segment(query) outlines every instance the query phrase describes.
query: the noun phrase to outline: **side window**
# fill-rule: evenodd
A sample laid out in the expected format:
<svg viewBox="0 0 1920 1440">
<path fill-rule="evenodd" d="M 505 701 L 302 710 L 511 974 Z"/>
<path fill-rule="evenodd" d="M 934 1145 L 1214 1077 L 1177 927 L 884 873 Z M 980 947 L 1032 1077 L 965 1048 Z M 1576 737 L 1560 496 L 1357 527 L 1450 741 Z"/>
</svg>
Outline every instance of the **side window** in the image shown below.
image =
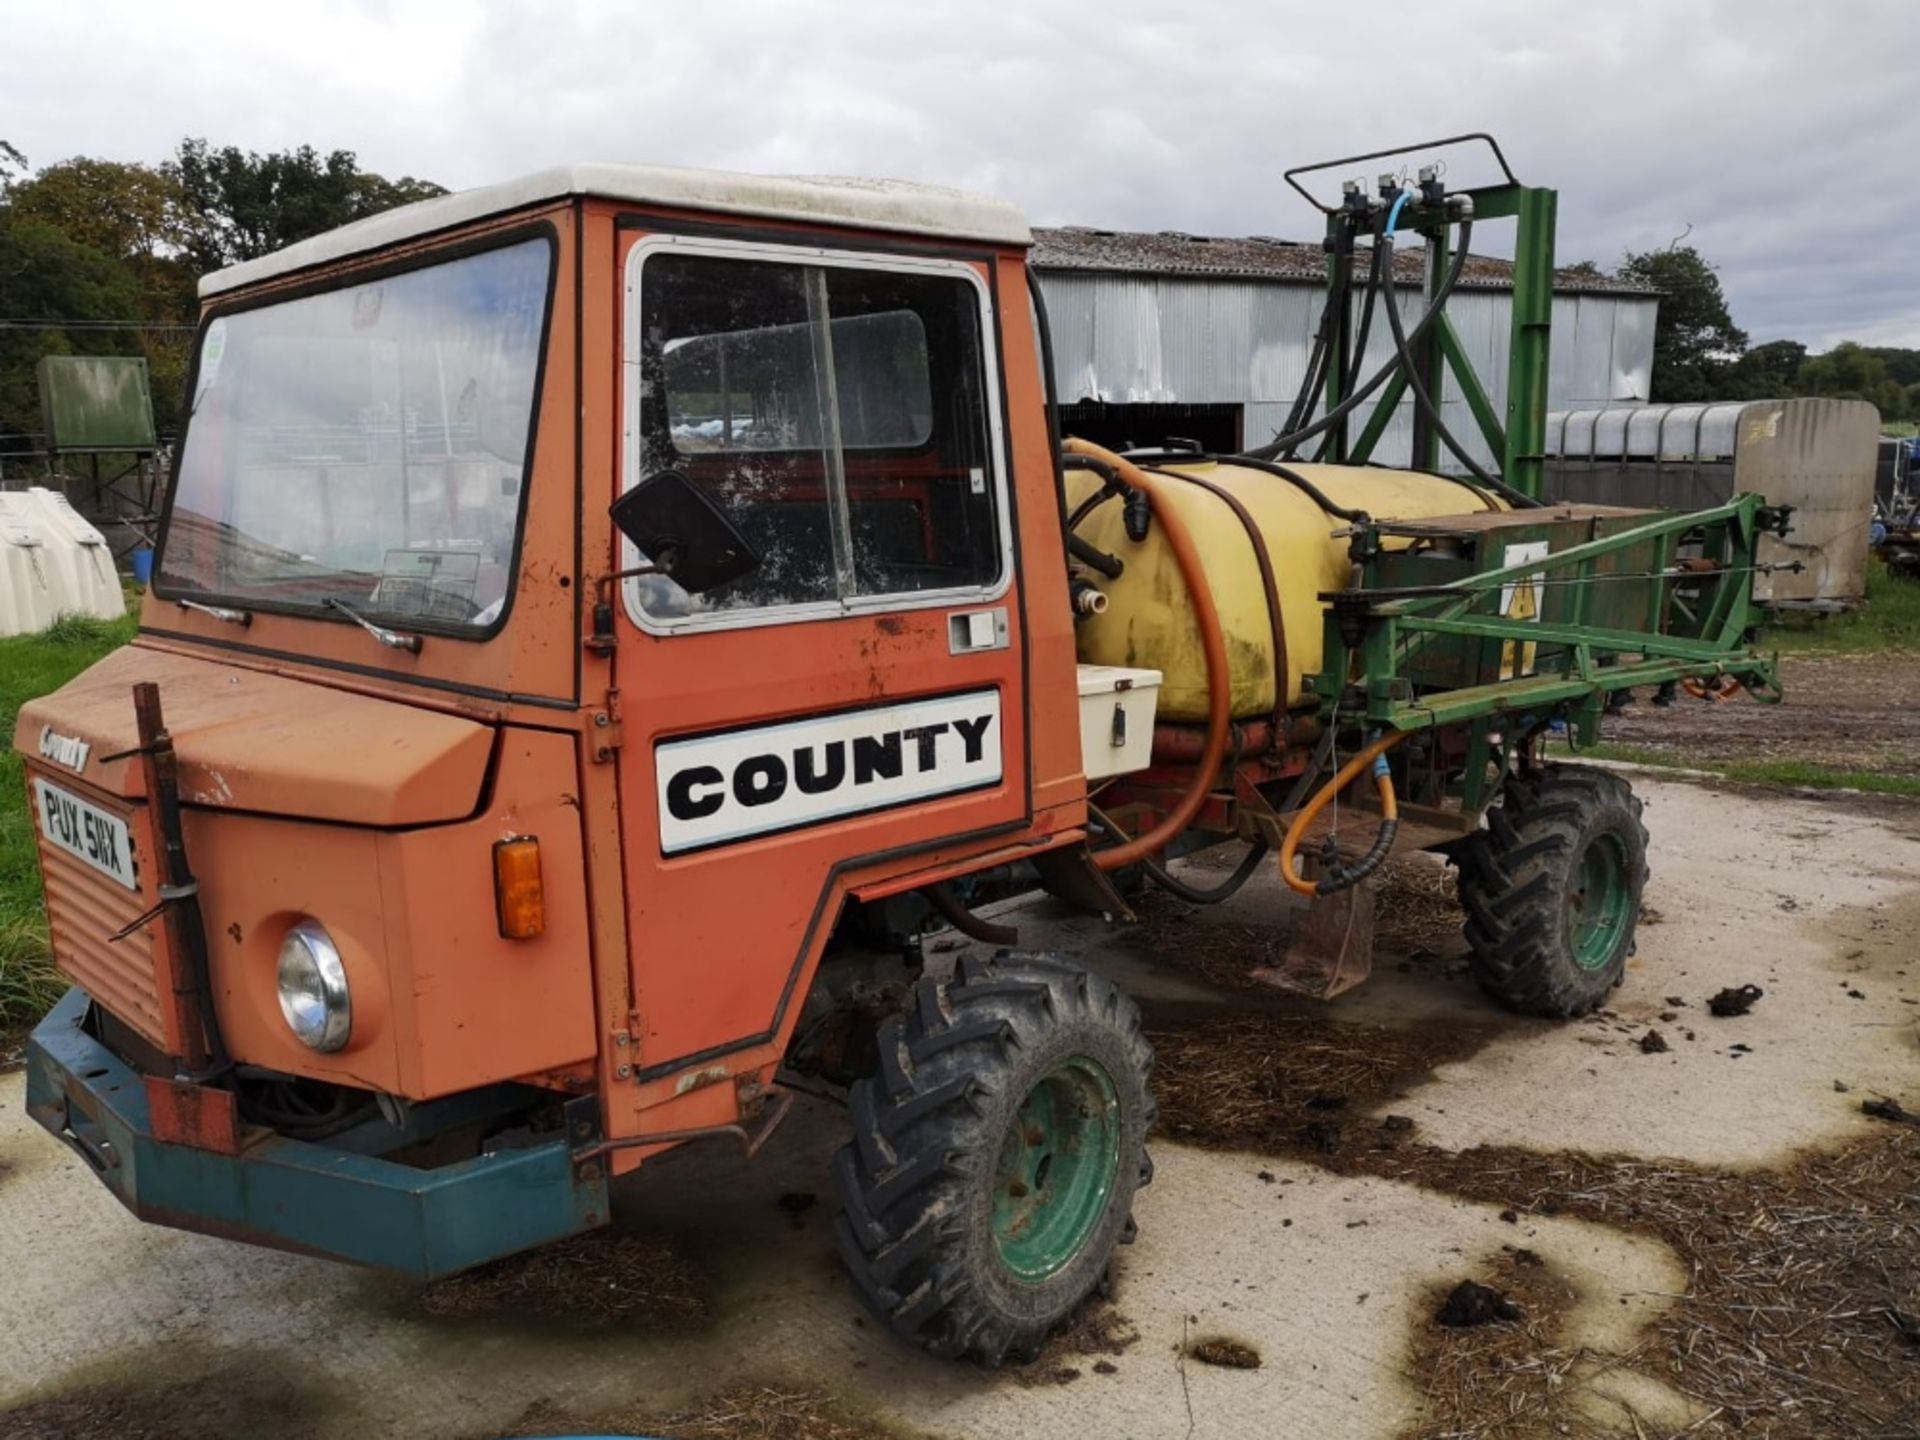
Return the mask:
<svg viewBox="0 0 1920 1440">
<path fill-rule="evenodd" d="M 866 598 L 988 587 L 1000 578 L 1002 562 L 979 289 L 962 275 L 668 253 L 647 254 L 640 272 L 638 372 L 638 479 L 665 469 L 680 470 L 718 502 L 756 549 L 761 564 L 742 579 L 694 598 L 660 576 L 640 580 L 641 606 L 656 620 L 723 611 L 835 605 Z"/>
</svg>

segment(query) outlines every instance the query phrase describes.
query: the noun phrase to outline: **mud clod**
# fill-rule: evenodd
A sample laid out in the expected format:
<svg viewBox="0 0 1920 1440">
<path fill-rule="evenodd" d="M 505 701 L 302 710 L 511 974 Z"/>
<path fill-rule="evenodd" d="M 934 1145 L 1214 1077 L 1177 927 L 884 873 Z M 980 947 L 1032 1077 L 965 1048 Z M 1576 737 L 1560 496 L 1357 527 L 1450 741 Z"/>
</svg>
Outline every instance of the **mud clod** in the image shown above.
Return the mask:
<svg viewBox="0 0 1920 1440">
<path fill-rule="evenodd" d="M 1908 1110 L 1898 1101 L 1889 1097 L 1879 1097 L 1861 1102 L 1861 1112 L 1872 1117 L 1895 1123 L 1920 1127 L 1920 1115 Z"/>
<path fill-rule="evenodd" d="M 1058 1369 L 1068 1368 L 1071 1360 L 1087 1357 L 1104 1357 L 1100 1363 L 1122 1355 L 1140 1339 L 1138 1328 L 1108 1300 L 1096 1298 L 1085 1305 L 1067 1325 L 1051 1337 L 1031 1364 L 1022 1368 L 1024 1383 L 1052 1380 Z"/>
<path fill-rule="evenodd" d="M 1520 1321 L 1523 1317 L 1522 1309 L 1500 1291 L 1471 1280 L 1466 1280 L 1459 1283 L 1448 1295 L 1435 1314 L 1435 1322 L 1443 1327 L 1461 1329 L 1497 1322 Z"/>
<path fill-rule="evenodd" d="M 1668 1053 L 1670 1047 L 1661 1032 L 1651 1028 L 1638 1040 L 1638 1046 L 1643 1053 L 1650 1054 Z"/>
<path fill-rule="evenodd" d="M 1728 987 L 1716 993 L 1708 1002 L 1709 1010 L 1716 1018 L 1731 1018 L 1747 1014 L 1764 993 L 1761 987 L 1750 983 L 1737 987 Z"/>
<path fill-rule="evenodd" d="M 1343 1133 L 1342 1128 L 1337 1122 L 1317 1120 L 1311 1122 L 1303 1128 L 1302 1139 L 1307 1146 L 1324 1154 L 1330 1155 L 1339 1152 Z"/>
<path fill-rule="evenodd" d="M 1258 1350 L 1245 1342 L 1227 1337 L 1211 1336 L 1195 1340 L 1187 1346 L 1186 1355 L 1197 1361 L 1214 1367 L 1248 1370 L 1261 1369 L 1262 1358 Z"/>
</svg>

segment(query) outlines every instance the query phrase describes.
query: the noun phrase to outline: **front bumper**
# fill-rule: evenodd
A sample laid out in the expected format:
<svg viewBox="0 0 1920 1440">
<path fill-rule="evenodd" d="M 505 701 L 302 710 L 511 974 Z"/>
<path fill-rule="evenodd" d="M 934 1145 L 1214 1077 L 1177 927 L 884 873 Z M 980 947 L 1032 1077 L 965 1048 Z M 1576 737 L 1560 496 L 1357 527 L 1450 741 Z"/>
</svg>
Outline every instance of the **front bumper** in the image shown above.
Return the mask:
<svg viewBox="0 0 1920 1440">
<path fill-rule="evenodd" d="M 34 1031 L 27 1050 L 27 1110 L 35 1121 L 76 1150 L 121 1202 L 140 1219 L 171 1227 L 388 1269 L 430 1280 L 606 1223 L 608 1202 L 604 1163 L 574 1162 L 569 1127 L 553 1139 L 425 1169 L 337 1143 L 309 1143 L 250 1128 L 242 1133 L 237 1155 L 161 1140 L 155 1133 L 144 1079 L 84 1028 L 91 1000 L 78 988 L 70 990 Z"/>
</svg>

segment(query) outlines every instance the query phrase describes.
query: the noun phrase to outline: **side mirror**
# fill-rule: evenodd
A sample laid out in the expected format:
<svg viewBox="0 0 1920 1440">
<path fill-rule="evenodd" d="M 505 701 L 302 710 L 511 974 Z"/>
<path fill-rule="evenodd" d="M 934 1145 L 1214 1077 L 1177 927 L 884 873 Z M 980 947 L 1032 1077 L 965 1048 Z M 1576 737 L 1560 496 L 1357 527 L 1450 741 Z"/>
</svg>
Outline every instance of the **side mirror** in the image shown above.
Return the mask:
<svg viewBox="0 0 1920 1440">
<path fill-rule="evenodd" d="M 657 569 L 690 594 L 705 593 L 757 569 L 761 559 L 723 511 L 682 473 L 668 469 L 647 477 L 613 504 L 609 512 L 615 525 Z"/>
</svg>

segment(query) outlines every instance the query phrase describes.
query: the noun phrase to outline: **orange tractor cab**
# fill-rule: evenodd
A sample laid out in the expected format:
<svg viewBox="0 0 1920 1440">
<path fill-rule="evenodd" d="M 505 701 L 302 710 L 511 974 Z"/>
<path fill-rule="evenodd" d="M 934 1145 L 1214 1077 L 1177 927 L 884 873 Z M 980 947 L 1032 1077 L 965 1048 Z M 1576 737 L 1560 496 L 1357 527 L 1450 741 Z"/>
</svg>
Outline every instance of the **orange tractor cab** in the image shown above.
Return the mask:
<svg viewBox="0 0 1920 1440">
<path fill-rule="evenodd" d="M 1637 803 L 1616 776 L 1539 761 L 1538 739 L 1558 723 L 1588 737 L 1610 691 L 1687 676 L 1772 677 L 1751 644 L 1753 545 L 1780 517 L 1749 497 L 1692 517 L 1534 504 L 1521 484 L 1294 461 L 1370 392 L 1336 336 L 1297 435 L 1245 456 L 1107 453 L 1055 433 L 1044 308 L 1026 266 L 1027 224 L 1007 204 L 932 188 L 589 165 L 418 203 L 210 276 L 153 583 L 134 642 L 19 714 L 55 956 L 74 987 L 31 1040 L 28 1105 L 143 1220 L 435 1277 L 606 1222 L 610 1179 L 685 1141 L 729 1135 L 756 1149 L 800 1086 L 845 1097 L 854 1134 L 837 1162 L 840 1247 L 862 1297 L 900 1333 L 943 1354 L 1027 1352 L 1099 1282 L 1147 1178 L 1151 1056 L 1133 1004 L 1090 963 L 1015 951 L 934 974 L 919 939 L 944 925 L 996 938 L 971 906 L 1031 887 L 1123 920 L 1127 879 L 1218 900 L 1269 853 L 1315 906 L 1364 903 L 1366 876 L 1395 843 L 1444 848 L 1461 863 L 1477 970 L 1496 998 L 1544 1014 L 1591 1009 L 1622 976 L 1646 865 Z M 1471 227 L 1473 197 L 1437 188 L 1331 205 L 1330 226 L 1390 251 L 1394 226 Z M 1197 892 L 1164 869 L 1170 855 L 1231 840 L 1247 847 L 1235 882 Z M 1340 302 L 1374 312 L 1346 245 Z"/>
</svg>

